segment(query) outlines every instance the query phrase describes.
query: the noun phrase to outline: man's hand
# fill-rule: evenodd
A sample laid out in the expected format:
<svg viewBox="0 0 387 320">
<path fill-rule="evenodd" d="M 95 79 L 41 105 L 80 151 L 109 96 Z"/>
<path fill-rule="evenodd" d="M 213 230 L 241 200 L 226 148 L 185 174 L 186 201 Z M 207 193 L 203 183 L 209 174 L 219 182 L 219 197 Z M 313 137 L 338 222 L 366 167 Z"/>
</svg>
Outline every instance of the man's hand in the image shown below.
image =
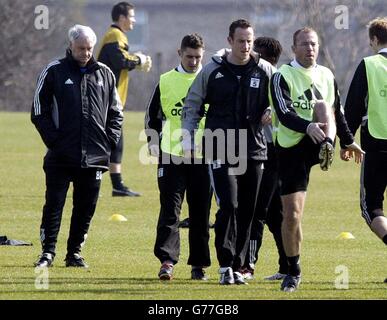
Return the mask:
<svg viewBox="0 0 387 320">
<path fill-rule="evenodd" d="M 139 58 L 140 62 L 140 64 L 136 66 L 137 69 L 144 72 L 148 72 L 151 70 L 152 64 L 152 60 L 150 56 L 147 56 L 141 53 L 135 53 L 135 55 Z"/>
<path fill-rule="evenodd" d="M 365 153 L 361 148 L 356 142 L 353 142 L 353 143 L 347 146 L 346 147 L 345 149 L 341 149 L 340 152 L 340 158 L 345 161 L 349 161 L 351 159 L 355 156 L 355 162 L 359 164 L 360 163 L 362 162 L 363 158 L 363 157 Z"/>
<path fill-rule="evenodd" d="M 142 64 L 142 66 L 140 70 L 144 72 L 149 72 L 151 70 L 152 66 L 152 60 L 150 56 L 146 56 L 146 60 L 144 64 Z"/>
<path fill-rule="evenodd" d="M 325 134 L 322 128 L 326 127 L 327 124 L 325 123 L 313 122 L 308 125 L 306 132 L 315 144 L 320 143 L 326 138 Z"/>
<path fill-rule="evenodd" d="M 271 113 L 271 109 L 269 108 L 265 110 L 261 118 L 261 122 L 263 126 L 268 125 L 266 124 L 271 124 L 272 118 Z"/>
</svg>

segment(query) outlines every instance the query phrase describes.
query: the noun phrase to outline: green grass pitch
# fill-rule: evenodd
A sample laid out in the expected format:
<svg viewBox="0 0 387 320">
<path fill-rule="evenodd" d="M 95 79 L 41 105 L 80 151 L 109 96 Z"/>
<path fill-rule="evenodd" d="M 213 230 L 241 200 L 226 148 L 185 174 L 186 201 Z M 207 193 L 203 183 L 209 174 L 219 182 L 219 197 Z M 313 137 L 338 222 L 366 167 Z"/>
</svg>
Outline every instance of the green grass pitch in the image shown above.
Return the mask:
<svg viewBox="0 0 387 320">
<path fill-rule="evenodd" d="M 211 243 L 212 265 L 207 272 L 210 278 L 209 282 L 194 282 L 190 280 L 190 269 L 187 263 L 187 229 L 181 230 L 181 258 L 175 269 L 175 278 L 170 282 L 160 282 L 157 277 L 159 263 L 152 253 L 159 207 L 155 165 L 142 165 L 138 158 L 139 151 L 145 143 L 138 138 L 143 126 L 144 113 L 126 113 L 124 126 L 125 142 L 125 153 L 123 163 L 123 176 L 130 187 L 142 193 L 142 198 L 112 198 L 109 174 L 104 174 L 100 198 L 87 241 L 82 253 L 90 267 L 87 271 L 63 267 L 71 210 L 71 188 L 65 207 L 54 266 L 48 270 L 48 289 L 40 281 L 42 274 L 36 272 L 33 263 L 40 253 L 39 230 L 45 189 L 42 162 L 45 149 L 27 113 L 0 113 L 0 235 L 6 235 L 10 238 L 34 242 L 32 247 L 0 246 L 0 299 L 86 299 L 90 300 L 107 299 L 124 300 L 181 299 L 227 300 L 294 299 L 387 299 L 387 285 L 382 282 L 387 276 L 387 259 L 385 245 L 370 231 L 361 217 L 358 202 L 359 176 L 359 166 L 353 163 L 343 163 L 337 156 L 330 171 L 324 173 L 317 167 L 313 168 L 303 221 L 304 240 L 302 246 L 303 281 L 299 290 L 291 295 L 279 291 L 280 282 L 266 282 L 262 278 L 277 271 L 277 254 L 271 234 L 266 230 L 254 281 L 247 286 L 219 286 L 218 281 L 218 268 L 214 246 L 214 233 L 211 229 Z M 343 231 L 351 232 L 355 237 L 352 241 L 335 239 Z M 108 220 L 112 214 L 121 214 L 127 218 L 128 222 L 113 222 Z M 339 282 L 348 273 L 348 289 L 340 289 L 334 284 Z M 182 218 L 187 216 L 187 208 L 183 206 Z M 214 204 L 211 216 L 213 222 L 216 209 Z"/>
</svg>

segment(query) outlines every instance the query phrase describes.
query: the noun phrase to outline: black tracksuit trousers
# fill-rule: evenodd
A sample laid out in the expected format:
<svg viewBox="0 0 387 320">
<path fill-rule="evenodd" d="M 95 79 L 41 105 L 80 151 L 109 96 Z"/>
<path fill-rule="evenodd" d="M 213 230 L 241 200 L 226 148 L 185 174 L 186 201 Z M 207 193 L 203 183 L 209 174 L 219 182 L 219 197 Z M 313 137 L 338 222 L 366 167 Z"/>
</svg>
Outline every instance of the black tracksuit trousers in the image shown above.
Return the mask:
<svg viewBox="0 0 387 320">
<path fill-rule="evenodd" d="M 98 169 L 86 169 L 67 167 L 50 167 L 44 167 L 46 178 L 46 201 L 43 210 L 43 214 L 41 226 L 41 240 L 43 252 L 47 252 L 55 255 L 55 249 L 61 222 L 63 209 L 66 199 L 67 192 L 71 181 L 73 184 L 73 207 L 69 235 L 67 245 L 67 254 L 79 253 L 86 239 L 90 223 L 95 211 L 99 193 L 102 175 L 102 171 Z"/>
<path fill-rule="evenodd" d="M 279 189 L 279 180 L 277 159 L 275 153 L 275 148 L 272 143 L 268 143 L 268 160 L 264 162 L 265 169 L 263 173 L 262 180 L 258 195 L 256 208 L 251 228 L 250 242 L 245 261 L 244 266 L 253 269 L 255 264 L 258 260 L 258 255 L 262 242 L 264 229 L 264 225 L 267 224 L 271 233 L 272 233 L 276 244 L 279 256 L 279 273 L 288 274 L 288 267 L 286 255 L 283 247 L 281 229 L 282 219 L 282 207 Z"/>
<path fill-rule="evenodd" d="M 236 271 L 242 267 L 245 260 L 245 256 L 249 246 L 250 234 L 251 225 L 254 213 L 263 170 L 263 165 L 262 161 L 248 160 L 246 172 L 241 175 L 234 175 L 230 174 L 230 165 L 226 164 L 218 165 L 210 165 L 210 172 L 215 194 L 219 208 L 216 215 L 215 228 L 215 246 L 220 267 L 231 267 Z"/>
<path fill-rule="evenodd" d="M 175 264 L 179 261 L 180 249 L 180 235 L 178 225 L 185 192 L 187 197 L 189 224 L 189 256 L 187 264 L 194 266 L 199 266 L 206 267 L 211 265 L 209 245 L 209 225 L 210 203 L 212 194 L 208 170 L 208 166 L 204 164 L 162 164 L 161 161 L 158 167 L 158 183 L 160 194 L 160 210 L 157 228 L 157 234 L 154 249 L 154 253 L 161 263 L 167 260 L 171 261 Z"/>
</svg>

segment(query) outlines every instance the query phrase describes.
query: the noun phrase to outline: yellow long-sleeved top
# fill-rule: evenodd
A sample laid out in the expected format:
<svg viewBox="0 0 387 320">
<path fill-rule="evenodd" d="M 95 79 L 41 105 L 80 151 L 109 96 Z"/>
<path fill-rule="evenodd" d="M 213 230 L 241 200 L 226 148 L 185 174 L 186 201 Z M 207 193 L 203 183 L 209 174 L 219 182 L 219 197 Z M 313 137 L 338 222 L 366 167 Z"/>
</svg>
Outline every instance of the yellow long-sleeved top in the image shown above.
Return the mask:
<svg viewBox="0 0 387 320">
<path fill-rule="evenodd" d="M 135 55 L 129 53 L 129 45 L 127 36 L 117 25 L 111 25 L 111 26 L 103 37 L 102 42 L 98 56 L 98 61 L 99 61 L 107 65 L 113 72 L 116 78 L 117 90 L 123 106 L 125 106 L 127 95 L 129 79 L 129 71 L 134 69 L 138 65 L 140 64 L 140 59 Z"/>
</svg>

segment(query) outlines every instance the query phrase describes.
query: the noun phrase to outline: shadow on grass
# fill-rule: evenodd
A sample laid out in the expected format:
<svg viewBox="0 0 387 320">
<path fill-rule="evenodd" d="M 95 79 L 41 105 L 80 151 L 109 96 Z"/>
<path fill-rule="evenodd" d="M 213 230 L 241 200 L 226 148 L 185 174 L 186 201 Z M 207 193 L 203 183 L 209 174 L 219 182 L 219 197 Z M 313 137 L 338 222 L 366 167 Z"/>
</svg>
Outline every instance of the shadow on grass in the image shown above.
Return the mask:
<svg viewBox="0 0 387 320">
<path fill-rule="evenodd" d="M 67 299 L 93 299 L 92 294 L 104 299 L 135 300 L 162 299 L 185 299 L 189 297 L 196 297 L 193 299 L 207 299 L 207 295 L 210 291 L 212 296 L 224 299 L 233 299 L 237 298 L 258 300 L 273 299 L 307 299 L 311 300 L 326 299 L 347 299 L 346 293 L 367 299 L 367 294 L 371 289 L 378 298 L 386 290 L 386 286 L 381 282 L 370 281 L 350 283 L 349 290 L 341 290 L 335 289 L 332 282 L 326 281 L 304 281 L 299 291 L 290 295 L 279 290 L 280 281 L 276 282 L 266 281 L 251 281 L 249 285 L 243 286 L 220 286 L 217 279 L 211 279 L 207 281 L 193 281 L 189 279 L 174 279 L 170 281 L 161 281 L 156 278 L 126 277 L 92 277 L 85 273 L 83 278 L 79 273 L 72 273 L 67 277 L 49 277 L 49 289 L 35 289 L 36 278 L 24 276 L 16 279 L 0 279 L 0 293 L 3 298 L 12 299 L 15 294 L 28 299 L 52 299 L 56 300 Z M 169 294 L 169 289 L 173 291 L 173 298 Z"/>
<path fill-rule="evenodd" d="M 193 286 L 201 285 L 212 286 L 216 285 L 217 287 L 222 288 L 219 284 L 217 279 L 211 279 L 207 281 L 194 281 L 190 279 L 174 279 L 171 281 L 162 281 L 157 278 L 127 277 L 103 277 L 99 278 L 91 277 L 54 277 L 56 276 L 50 278 L 49 283 L 55 285 L 68 285 L 72 284 L 83 285 L 120 285 L 124 284 L 133 285 L 138 285 L 145 284 L 154 285 Z M 313 291 L 316 290 L 330 290 L 334 289 L 332 282 L 324 281 L 305 281 L 301 284 L 305 289 Z M 380 286 L 380 288 L 371 288 L 374 290 L 385 290 L 387 286 L 382 279 L 380 282 L 374 281 L 351 282 L 349 285 L 351 289 L 362 290 L 369 290 L 369 287 L 363 287 L 373 285 Z M 19 277 L 16 279 L 0 279 L 0 286 L 12 284 L 29 284 L 34 283 L 36 277 Z M 256 289 L 257 286 L 262 287 L 270 287 L 280 285 L 280 281 L 276 282 L 270 281 L 250 281 L 248 284 Z M 234 286 L 232 287 L 247 288 L 250 286 Z M 78 271 L 87 271 L 83 269 Z M 317 288 L 310 287 L 312 286 Z"/>
<path fill-rule="evenodd" d="M 158 284 L 161 285 L 187 286 L 188 285 L 213 285 L 218 283 L 213 280 L 211 281 L 195 281 L 188 279 L 175 279 L 171 281 L 162 281 L 156 278 L 142 278 L 138 277 L 116 278 L 112 277 L 97 278 L 86 278 L 64 277 L 52 277 L 49 281 L 50 284 L 61 285 L 77 284 L 78 285 L 82 284 L 85 285 L 120 285 L 124 284 L 133 285 L 138 285 L 145 284 L 154 286 Z M 34 283 L 36 277 L 19 277 L 16 279 L 4 279 L 0 280 L 0 287 L 4 285 L 15 284 L 29 284 Z"/>
<path fill-rule="evenodd" d="M 94 289 L 87 289 L 83 288 L 75 289 L 54 289 L 50 288 L 48 289 L 18 290 L 17 291 L 13 290 L 2 290 L 1 292 L 2 294 L 13 293 L 13 294 L 18 293 L 32 293 L 36 294 L 59 293 L 67 294 L 72 293 L 93 293 L 97 294 L 110 293 L 122 294 L 123 293 L 130 295 L 139 295 L 143 296 L 146 295 L 159 293 L 159 290 L 154 289 L 154 290 L 150 289 L 130 288 L 112 288 L 100 289 L 102 288 Z"/>
<path fill-rule="evenodd" d="M 48 293 L 69 294 L 83 294 L 87 293 L 96 294 L 123 294 L 134 297 L 143 297 L 152 296 L 157 297 L 164 296 L 163 287 L 173 286 L 174 291 L 186 292 L 188 287 L 191 292 L 195 291 L 199 292 L 203 292 L 203 286 L 211 286 L 220 290 L 224 289 L 215 280 L 209 281 L 193 281 L 189 279 L 168 281 L 161 281 L 158 279 L 129 277 L 125 278 L 73 278 L 61 277 L 50 279 L 49 284 L 49 289 L 44 290 L 32 289 L 23 289 L 3 290 L 3 288 L 11 285 L 34 286 L 36 278 L 32 277 L 20 277 L 16 280 L 0 280 L 0 290 L 1 294 L 12 294 L 19 293 L 44 295 Z M 74 286 L 81 286 L 84 288 L 74 288 Z M 94 286 L 99 286 L 98 288 L 91 288 Z M 62 288 L 54 288 L 58 286 Z M 104 288 L 100 286 L 108 286 Z"/>
</svg>

